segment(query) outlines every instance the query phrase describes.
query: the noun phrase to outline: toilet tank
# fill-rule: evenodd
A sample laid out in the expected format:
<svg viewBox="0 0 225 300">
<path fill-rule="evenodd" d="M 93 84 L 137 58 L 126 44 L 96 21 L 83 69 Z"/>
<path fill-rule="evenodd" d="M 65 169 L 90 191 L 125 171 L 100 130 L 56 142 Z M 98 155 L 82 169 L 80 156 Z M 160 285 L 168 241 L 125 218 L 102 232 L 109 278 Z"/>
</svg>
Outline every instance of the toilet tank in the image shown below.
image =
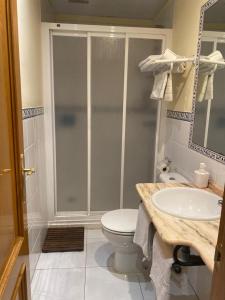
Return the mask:
<svg viewBox="0 0 225 300">
<path fill-rule="evenodd" d="M 180 174 L 176 172 L 164 172 L 159 175 L 158 182 L 167 183 L 187 183 L 188 185 L 189 181 L 185 177 Z"/>
</svg>

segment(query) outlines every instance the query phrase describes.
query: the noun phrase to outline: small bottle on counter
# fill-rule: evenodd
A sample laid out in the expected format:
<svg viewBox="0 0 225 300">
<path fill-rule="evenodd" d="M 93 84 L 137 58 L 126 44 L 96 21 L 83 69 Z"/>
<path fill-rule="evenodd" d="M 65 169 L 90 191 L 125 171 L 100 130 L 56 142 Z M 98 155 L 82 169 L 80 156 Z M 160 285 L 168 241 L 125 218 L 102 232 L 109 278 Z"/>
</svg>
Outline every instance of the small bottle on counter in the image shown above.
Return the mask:
<svg viewBox="0 0 225 300">
<path fill-rule="evenodd" d="M 200 163 L 200 167 L 199 169 L 194 171 L 194 184 L 199 188 L 204 188 L 208 187 L 209 179 L 209 173 L 206 169 L 206 164 L 204 163 Z"/>
</svg>

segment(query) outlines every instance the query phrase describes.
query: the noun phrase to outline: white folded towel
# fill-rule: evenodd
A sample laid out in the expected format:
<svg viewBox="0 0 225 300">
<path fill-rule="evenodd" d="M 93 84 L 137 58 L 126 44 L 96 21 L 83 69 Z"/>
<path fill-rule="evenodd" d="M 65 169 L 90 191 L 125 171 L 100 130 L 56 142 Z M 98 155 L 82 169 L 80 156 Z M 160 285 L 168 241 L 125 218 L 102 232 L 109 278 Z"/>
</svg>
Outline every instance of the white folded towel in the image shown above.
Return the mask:
<svg viewBox="0 0 225 300">
<path fill-rule="evenodd" d="M 164 97 L 165 92 L 168 80 L 169 73 L 167 72 L 163 72 L 156 74 L 154 77 L 154 83 L 151 95 L 150 96 L 151 99 L 158 100 L 162 100 Z"/>
<path fill-rule="evenodd" d="M 172 60 L 173 62 L 174 63 L 172 72 L 175 73 L 183 73 L 185 70 L 185 66 L 186 66 L 185 62 L 176 62 L 176 59 L 184 57 L 177 55 L 172 51 L 170 49 L 166 49 L 161 55 L 152 55 L 148 56 L 145 60 L 141 61 L 138 66 L 139 66 L 142 72 L 145 71 L 151 71 L 151 70 L 157 63 L 157 73 L 166 71 L 170 70 L 171 66 L 171 63 L 164 63 L 163 64 L 163 60 Z M 161 64 L 155 62 L 159 60 L 161 60 L 162 62 Z"/>
<path fill-rule="evenodd" d="M 150 96 L 151 99 L 158 100 L 172 101 L 173 99 L 172 77 L 172 73 L 183 73 L 185 70 L 185 62 L 176 62 L 176 59 L 183 57 L 177 55 L 172 51 L 170 49 L 166 49 L 163 54 L 159 55 L 151 55 L 144 60 L 139 63 L 139 68 L 140 66 L 141 71 L 154 71 L 154 83 L 151 95 Z M 167 63 L 163 63 L 164 60 L 170 60 L 173 62 Z M 162 63 L 155 62 L 157 61 L 162 61 Z"/>
<path fill-rule="evenodd" d="M 155 74 L 154 81 L 154 83 L 151 95 L 150 96 L 151 99 L 158 100 L 162 100 L 171 102 L 173 99 L 173 93 L 172 78 L 172 74 L 173 64 L 171 64 L 170 69 L 166 71 Z"/>
<path fill-rule="evenodd" d="M 153 238 L 154 233 L 151 224 L 151 220 L 148 214 L 147 213 L 143 203 L 142 202 L 139 206 L 138 216 L 136 228 L 134 237 L 133 242 L 138 245 L 142 248 L 143 254 L 150 262 L 151 259 L 151 249 Z"/>
<path fill-rule="evenodd" d="M 157 232 L 154 237 L 152 255 L 152 266 L 150 276 L 154 284 L 157 297 L 157 300 L 169 300 L 172 295 L 189 296 L 194 294 L 188 283 L 188 280 L 186 272 L 179 274 L 172 273 L 171 268 L 173 261 L 173 247 L 163 242 Z"/>
<path fill-rule="evenodd" d="M 211 63 L 212 62 L 220 61 L 224 61 L 224 59 L 220 51 L 217 50 L 205 57 L 201 56 L 200 60 L 199 71 L 198 85 L 197 94 L 197 101 L 201 102 L 204 100 L 211 100 L 213 99 L 214 91 L 213 89 L 214 85 L 214 76 L 215 72 L 217 69 L 217 64 Z M 210 62 L 206 63 L 208 62 L 201 62 L 201 58 Z"/>
</svg>

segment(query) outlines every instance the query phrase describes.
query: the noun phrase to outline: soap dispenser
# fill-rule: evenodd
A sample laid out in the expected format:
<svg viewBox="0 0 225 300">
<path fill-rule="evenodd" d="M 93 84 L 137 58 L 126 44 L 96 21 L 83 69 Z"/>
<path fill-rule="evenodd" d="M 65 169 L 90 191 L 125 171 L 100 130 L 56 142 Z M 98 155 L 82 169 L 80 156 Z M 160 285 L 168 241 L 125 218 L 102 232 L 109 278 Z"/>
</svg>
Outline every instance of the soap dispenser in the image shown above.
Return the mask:
<svg viewBox="0 0 225 300">
<path fill-rule="evenodd" d="M 208 187 L 209 179 L 209 173 L 206 169 L 206 164 L 204 163 L 200 163 L 200 167 L 199 169 L 194 171 L 194 184 L 199 188 L 204 188 Z"/>
</svg>

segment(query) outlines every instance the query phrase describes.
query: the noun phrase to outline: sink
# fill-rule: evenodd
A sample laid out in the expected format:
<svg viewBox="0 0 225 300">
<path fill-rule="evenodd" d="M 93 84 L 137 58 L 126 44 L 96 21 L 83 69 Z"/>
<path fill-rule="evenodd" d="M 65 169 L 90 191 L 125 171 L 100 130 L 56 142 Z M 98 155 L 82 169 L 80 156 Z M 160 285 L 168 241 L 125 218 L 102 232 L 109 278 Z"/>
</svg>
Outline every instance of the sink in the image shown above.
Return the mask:
<svg viewBox="0 0 225 300">
<path fill-rule="evenodd" d="M 178 187 L 176 188 L 166 188 L 157 192 L 153 194 L 152 201 L 155 207 L 161 211 L 170 215 L 181 218 L 194 220 L 205 221 L 215 220 L 220 218 L 221 212 L 221 205 L 217 202 L 222 199 L 222 198 L 212 193 L 202 190 L 194 188 Z"/>
</svg>

